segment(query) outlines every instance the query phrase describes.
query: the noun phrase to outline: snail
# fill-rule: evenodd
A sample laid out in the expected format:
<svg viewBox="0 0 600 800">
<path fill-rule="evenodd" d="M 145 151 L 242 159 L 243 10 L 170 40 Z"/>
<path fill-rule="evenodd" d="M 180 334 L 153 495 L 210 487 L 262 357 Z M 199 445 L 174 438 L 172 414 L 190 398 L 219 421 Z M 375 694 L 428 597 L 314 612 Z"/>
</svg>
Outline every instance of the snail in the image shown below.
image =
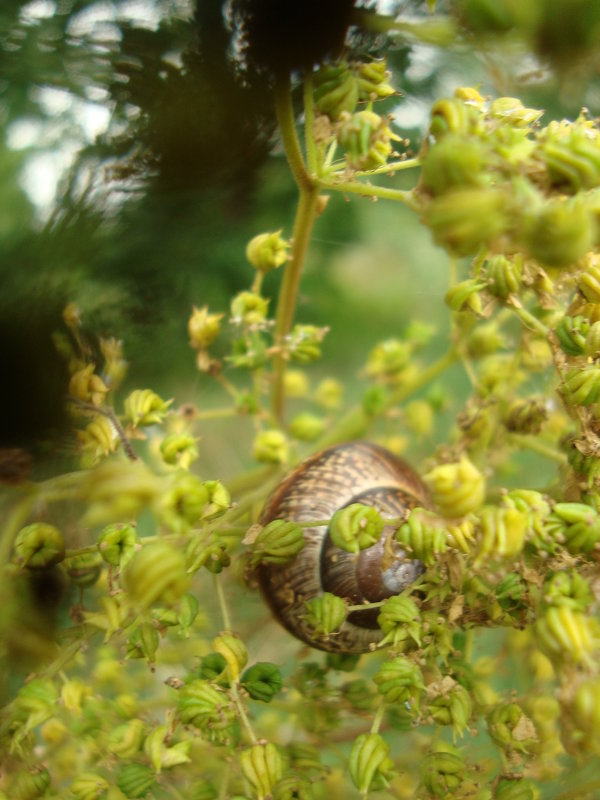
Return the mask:
<svg viewBox="0 0 600 800">
<path fill-rule="evenodd" d="M 318 637 L 305 619 L 304 602 L 327 591 L 344 598 L 352 605 L 379 601 L 400 593 L 422 573 L 424 568 L 420 561 L 410 559 L 394 539 L 396 524 L 385 526 L 378 542 L 354 555 L 332 544 L 327 526 L 304 528 L 305 547 L 291 560 L 283 564 L 260 563 L 256 572 L 262 592 L 276 618 L 293 635 L 315 648 L 338 653 L 361 653 L 373 649 L 383 636 L 377 624 L 378 609 L 355 610 L 348 615 L 339 632 L 327 637 Z M 267 501 L 260 522 L 264 525 L 277 518 L 299 523 L 330 518 L 336 510 L 352 503 L 374 506 L 384 518 L 406 518 L 412 508 L 429 506 L 427 490 L 418 476 L 408 464 L 380 446 L 365 442 L 350 442 L 318 452 L 300 464 L 281 483 Z"/>
</svg>

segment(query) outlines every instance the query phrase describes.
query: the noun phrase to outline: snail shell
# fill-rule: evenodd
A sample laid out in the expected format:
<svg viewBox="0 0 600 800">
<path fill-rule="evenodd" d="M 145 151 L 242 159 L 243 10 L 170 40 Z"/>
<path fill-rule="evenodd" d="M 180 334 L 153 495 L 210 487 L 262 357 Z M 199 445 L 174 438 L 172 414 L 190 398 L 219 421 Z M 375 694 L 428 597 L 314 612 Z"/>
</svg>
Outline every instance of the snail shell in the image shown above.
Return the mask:
<svg viewBox="0 0 600 800">
<path fill-rule="evenodd" d="M 326 637 L 318 637 L 305 620 L 304 603 L 326 591 L 344 598 L 352 605 L 379 601 L 401 592 L 421 574 L 424 568 L 420 561 L 410 559 L 393 538 L 396 526 L 386 525 L 378 542 L 356 555 L 338 548 L 332 543 L 326 526 L 304 528 L 305 546 L 295 558 L 284 564 L 261 563 L 256 571 L 260 587 L 275 616 L 290 633 L 310 645 L 326 651 L 342 653 L 359 653 L 371 650 L 383 636 L 377 624 L 378 608 L 351 612 L 339 632 Z M 331 518 L 335 511 L 352 503 L 361 503 L 375 507 L 384 518 L 406 518 L 413 507 L 429 505 L 427 489 L 410 466 L 383 448 L 366 442 L 349 442 L 317 453 L 302 463 L 286 477 L 267 501 L 260 520 L 263 525 L 277 518 L 299 523 Z"/>
</svg>

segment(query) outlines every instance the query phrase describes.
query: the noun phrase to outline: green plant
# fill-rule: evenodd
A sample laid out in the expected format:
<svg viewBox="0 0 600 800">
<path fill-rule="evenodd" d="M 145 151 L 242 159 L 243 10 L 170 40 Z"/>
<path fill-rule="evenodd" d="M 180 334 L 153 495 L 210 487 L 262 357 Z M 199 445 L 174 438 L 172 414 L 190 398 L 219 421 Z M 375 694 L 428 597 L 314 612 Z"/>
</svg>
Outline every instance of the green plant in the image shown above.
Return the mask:
<svg viewBox="0 0 600 800">
<path fill-rule="evenodd" d="M 15 799 L 68 796 L 79 798 L 191 797 L 306 798 L 384 792 L 387 797 L 542 798 L 585 768 L 581 783 L 554 797 L 594 796 L 600 780 L 594 761 L 600 751 L 599 695 L 598 555 L 600 543 L 598 447 L 600 280 L 599 255 L 600 127 L 590 115 L 542 124 L 542 112 L 509 97 L 483 98 L 476 88 L 462 87 L 431 107 L 429 128 L 418 155 L 409 155 L 377 104 L 394 93 L 384 59 L 328 57 L 323 50 L 318 68 L 268 58 L 280 135 L 299 197 L 290 239 L 281 230 L 261 232 L 248 243 L 248 289 L 235 295 L 229 309 L 194 308 L 187 327 L 198 370 L 221 385 L 228 402 L 214 410 L 174 404 L 147 388 L 119 397 L 126 366 L 121 344 L 113 338 L 90 344 L 73 305 L 64 310 L 65 331 L 56 339 L 69 365 L 69 405 L 80 446 L 80 468 L 35 482 L 22 477 L 6 499 L 0 553 L 5 705 L 0 713 L 0 739 L 5 760 L 0 792 Z M 361 657 L 300 652 L 292 664 L 257 659 L 242 616 L 226 597 L 248 564 L 289 559 L 302 547 L 302 529 L 283 520 L 259 526 L 259 506 L 301 454 L 348 438 L 381 437 L 381 420 L 397 418 L 417 435 L 428 435 L 442 403 L 431 385 L 453 365 L 462 365 L 472 391 L 423 469 L 436 511 L 414 510 L 395 536 L 427 569 L 402 596 L 377 604 L 385 646 Z M 314 223 L 333 192 L 408 205 L 450 255 L 448 351 L 429 364 L 418 353 L 431 331 L 414 320 L 405 337 L 374 343 L 366 363 L 360 402 L 344 407 L 335 373 L 321 381 L 309 403 L 306 370 L 321 357 L 328 329 L 294 322 L 298 289 Z M 509 33 L 562 69 L 574 50 L 556 30 L 548 4 L 456 0 L 447 15 L 415 22 L 353 8 L 350 19 L 367 30 L 443 44 Z M 240 417 L 253 431 L 252 456 L 261 466 L 224 481 L 195 475 L 199 432 L 206 421 Z M 594 4 L 561 3 L 580 39 L 582 61 L 596 57 L 587 31 L 599 29 Z M 520 457 L 527 450 L 544 460 L 550 485 L 524 483 Z M 265 273 L 284 268 L 277 300 L 263 295 Z M 347 612 L 334 597 L 335 615 L 314 604 L 307 610 L 317 625 Z M 303 145 L 292 98 L 296 85 L 303 90 Z M 411 189 L 390 185 L 387 175 L 416 174 Z M 24 664 L 30 674 L 17 685 L 8 684 L 8 670 Z M 304 410 L 291 418 L 287 400 L 300 395 Z M 228 334 L 227 356 L 216 356 L 214 346 Z M 518 662 L 524 674 L 503 677 Z M 502 485 L 513 469 L 516 489 Z M 56 609 L 39 598 L 56 597 Z"/>
</svg>

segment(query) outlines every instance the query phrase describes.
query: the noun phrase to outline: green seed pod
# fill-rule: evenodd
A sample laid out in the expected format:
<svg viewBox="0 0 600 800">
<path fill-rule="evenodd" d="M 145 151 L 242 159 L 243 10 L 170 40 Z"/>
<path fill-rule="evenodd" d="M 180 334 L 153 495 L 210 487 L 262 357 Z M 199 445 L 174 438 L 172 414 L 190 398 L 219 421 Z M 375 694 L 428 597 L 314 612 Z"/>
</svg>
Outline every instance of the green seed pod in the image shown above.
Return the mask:
<svg viewBox="0 0 600 800">
<path fill-rule="evenodd" d="M 272 795 L 274 800 L 314 800 L 314 794 L 311 782 L 307 779 L 294 775 L 286 775 L 274 786 Z"/>
<path fill-rule="evenodd" d="M 289 459 L 289 447 L 287 439 L 284 433 L 278 430 L 271 429 L 257 433 L 254 440 L 252 448 L 253 456 L 257 461 L 267 463 L 281 463 L 285 464 Z"/>
<path fill-rule="evenodd" d="M 315 106 L 320 113 L 329 116 L 333 121 L 338 120 L 344 112 L 351 114 L 354 110 L 359 100 L 360 85 L 356 75 L 351 71 L 346 63 L 332 64 L 322 64 L 314 76 L 314 94 Z"/>
<path fill-rule="evenodd" d="M 578 289 L 591 304 L 596 304 L 600 303 L 600 257 L 595 254 L 590 254 L 586 257 L 584 270 L 580 273 L 577 284 Z"/>
<path fill-rule="evenodd" d="M 132 719 L 128 722 L 118 726 L 112 730 L 109 736 L 107 746 L 109 751 L 121 759 L 131 759 L 138 753 L 141 748 L 146 735 L 146 727 L 144 722 L 139 719 Z"/>
<path fill-rule="evenodd" d="M 106 526 L 99 535 L 97 544 L 99 552 L 105 562 L 113 566 L 123 566 L 129 562 L 134 554 L 137 541 L 137 532 L 135 526 L 127 524 L 120 523 Z"/>
<path fill-rule="evenodd" d="M 475 530 L 473 521 L 470 519 L 466 519 L 457 524 L 448 524 L 446 528 L 446 535 L 448 546 L 466 554 L 471 552 L 475 538 Z"/>
<path fill-rule="evenodd" d="M 169 529 L 180 534 L 186 534 L 194 524 L 198 522 L 204 514 L 209 498 L 207 489 L 201 480 L 196 476 L 184 471 L 179 471 L 171 476 L 166 489 L 158 499 L 156 507 L 159 518 Z"/>
<path fill-rule="evenodd" d="M 217 800 L 217 790 L 214 785 L 207 780 L 202 780 L 195 783 L 190 787 L 189 792 L 188 800 Z"/>
<path fill-rule="evenodd" d="M 399 656 L 390 661 L 384 662 L 378 672 L 374 675 L 373 680 L 378 687 L 379 693 L 383 695 L 387 703 L 396 703 L 403 704 L 410 703 L 418 712 L 420 698 L 425 688 L 422 673 L 418 666 L 404 657 Z"/>
<path fill-rule="evenodd" d="M 65 543 L 63 535 L 55 526 L 46 523 L 38 522 L 22 528 L 17 535 L 14 546 L 16 562 L 21 566 L 33 569 L 44 569 L 62 561 L 65 554 Z"/>
<path fill-rule="evenodd" d="M 448 750 L 439 749 L 435 752 L 427 754 L 421 761 L 420 768 L 421 783 L 433 796 L 443 798 L 452 797 L 463 781 L 463 777 L 466 770 L 465 762 L 456 750 L 448 745 Z"/>
<path fill-rule="evenodd" d="M 304 398 L 308 396 L 310 389 L 310 383 L 305 371 L 298 369 L 291 369 L 287 368 L 284 374 L 284 393 L 287 398 Z"/>
<path fill-rule="evenodd" d="M 600 539 L 600 516 L 596 510 L 590 506 L 582 503 L 559 503 L 554 506 L 552 513 L 548 517 L 545 523 L 545 531 L 552 540 L 564 542 L 566 548 L 573 553 L 590 553 Z"/>
<path fill-rule="evenodd" d="M 585 342 L 585 354 L 596 360 L 600 355 L 600 322 L 595 322 L 590 325 Z"/>
<path fill-rule="evenodd" d="M 577 688 L 570 708 L 571 714 L 575 723 L 580 730 L 588 736 L 592 737 L 597 750 L 600 750 L 600 679 L 594 678 L 583 682 Z"/>
<path fill-rule="evenodd" d="M 322 418 L 308 412 L 304 412 L 296 416 L 290 423 L 290 433 L 293 438 L 303 441 L 314 441 L 322 435 L 325 429 L 325 420 Z"/>
<path fill-rule="evenodd" d="M 126 419 L 131 422 L 134 427 L 145 426 L 162 423 L 173 400 L 164 401 L 155 393 L 149 389 L 143 390 L 135 390 L 125 399 L 124 406 L 124 414 Z"/>
<path fill-rule="evenodd" d="M 565 315 L 561 320 L 555 331 L 557 337 L 562 350 L 568 355 L 574 356 L 583 354 L 586 349 L 586 338 L 590 328 L 590 322 L 580 315 L 574 317 Z"/>
<path fill-rule="evenodd" d="M 452 134 L 468 134 L 473 132 L 482 116 L 481 112 L 474 105 L 456 97 L 437 100 L 431 108 L 430 134 L 438 141 L 445 136 Z"/>
<path fill-rule="evenodd" d="M 186 572 L 193 573 L 203 567 L 214 574 L 218 574 L 232 562 L 225 543 L 217 541 L 208 540 L 203 536 L 198 536 L 191 539 L 186 548 L 185 557 Z"/>
<path fill-rule="evenodd" d="M 207 305 L 200 309 L 194 306 L 192 314 L 188 321 L 188 332 L 191 347 L 198 350 L 204 350 L 212 344 L 219 334 L 221 326 L 220 322 L 224 314 L 209 313 Z"/>
<path fill-rule="evenodd" d="M 517 573 L 508 573 L 498 584 L 495 592 L 495 596 L 502 608 L 508 611 L 514 610 L 523 606 L 522 600 L 526 596 L 527 588 L 521 576 Z"/>
<path fill-rule="evenodd" d="M 336 511 L 331 519 L 329 527 L 329 534 L 334 545 L 348 552 L 355 553 L 372 546 L 379 540 L 385 524 L 383 519 L 377 510 L 373 507 L 358 503 L 352 503 Z"/>
<path fill-rule="evenodd" d="M 274 664 L 266 662 L 257 662 L 242 675 L 240 682 L 243 687 L 248 693 L 252 699 L 267 703 L 271 701 L 276 694 L 281 691 L 283 684 L 280 668 Z"/>
<path fill-rule="evenodd" d="M 391 72 L 387 70 L 387 64 L 385 59 L 362 63 L 358 65 L 357 73 L 360 90 L 360 99 L 368 101 L 391 96 L 396 94 L 396 90 L 387 82 L 391 76 Z"/>
<path fill-rule="evenodd" d="M 74 779 L 69 788 L 71 794 L 75 800 L 105 800 L 108 794 L 109 784 L 107 780 L 99 774 L 90 772 L 86 772 L 79 775 Z"/>
<path fill-rule="evenodd" d="M 226 675 L 227 663 L 224 657 L 220 653 L 213 652 L 201 658 L 199 666 L 193 671 L 193 678 L 201 678 L 211 683 L 215 683 L 229 688 L 230 682 Z"/>
<path fill-rule="evenodd" d="M 248 658 L 248 654 L 245 646 L 242 640 L 237 636 L 231 633 L 225 632 L 215 638 L 212 643 L 212 647 L 214 651 L 220 654 L 225 658 L 227 665 L 227 676 L 230 681 L 236 681 L 247 662 Z"/>
<path fill-rule="evenodd" d="M 422 185 L 435 196 L 441 195 L 452 189 L 469 186 L 478 186 L 486 183 L 486 171 L 489 154 L 484 144 L 478 140 L 466 138 L 462 136 L 449 133 L 431 148 L 425 157 L 422 168 Z"/>
<path fill-rule="evenodd" d="M 319 327 L 311 325 L 298 325 L 294 326 L 290 333 L 286 338 L 286 350 L 292 360 L 302 364 L 307 364 L 320 358 L 322 354 L 321 345 L 329 329 L 326 327 Z"/>
<path fill-rule="evenodd" d="M 406 342 L 396 339 L 389 339 L 377 344 L 371 351 L 368 357 L 366 368 L 366 372 L 369 377 L 373 379 L 394 379 L 406 368 L 410 361 L 412 354 L 412 347 Z"/>
<path fill-rule="evenodd" d="M 508 97 L 496 98 L 491 104 L 490 109 L 491 118 L 495 118 L 503 122 L 507 122 L 511 125 L 518 128 L 531 126 L 545 113 L 541 110 L 525 108 L 522 103 L 518 98 Z"/>
<path fill-rule="evenodd" d="M 72 583 L 77 586 L 82 588 L 92 586 L 97 582 L 102 570 L 102 560 L 101 555 L 97 552 L 78 555 L 64 560 L 64 568 Z"/>
<path fill-rule="evenodd" d="M 534 784 L 529 779 L 511 778 L 502 778 L 498 783 L 496 789 L 495 800 L 538 800 L 539 793 Z"/>
<path fill-rule="evenodd" d="M 254 292 L 244 291 L 237 294 L 233 299 L 231 303 L 231 313 L 233 322 L 247 326 L 253 326 L 260 325 L 265 321 L 268 311 L 269 300 Z"/>
<path fill-rule="evenodd" d="M 378 696 L 371 685 L 364 679 L 357 679 L 343 684 L 341 688 L 342 696 L 352 709 L 359 711 L 373 711 L 378 701 Z"/>
<path fill-rule="evenodd" d="M 569 135 L 561 137 L 554 137 L 550 134 L 542 146 L 541 152 L 547 168 L 552 185 L 565 187 L 575 193 L 581 190 L 596 188 L 600 182 L 600 146 L 597 138 L 593 139 L 582 130 L 574 128 L 570 131 Z"/>
<path fill-rule="evenodd" d="M 593 595 L 588 581 L 575 571 L 569 572 L 561 571 L 547 577 L 544 582 L 543 591 L 544 601 L 549 605 L 557 606 L 565 605 L 577 611 L 583 611 L 590 606 L 593 600 Z"/>
<path fill-rule="evenodd" d="M 183 629 L 188 629 L 194 622 L 198 614 L 199 608 L 198 602 L 194 595 L 188 593 L 183 596 L 180 603 L 178 618 L 178 622 Z"/>
<path fill-rule="evenodd" d="M 181 688 L 178 695 L 177 705 L 179 717 L 184 724 L 191 724 L 200 730 L 207 739 L 219 744 L 224 744 L 231 741 L 236 736 L 236 713 L 226 693 L 212 685 L 207 680 L 195 679 Z"/>
<path fill-rule="evenodd" d="M 360 659 L 360 654 L 344 653 L 334 653 L 330 652 L 326 654 L 326 664 L 328 669 L 345 672 L 353 672 L 357 666 Z"/>
<path fill-rule="evenodd" d="M 136 627 L 130 636 L 127 643 L 126 658 L 132 659 L 145 658 L 150 664 L 154 663 L 156 654 L 159 644 L 159 635 L 155 626 L 150 623 L 142 623 Z"/>
<path fill-rule="evenodd" d="M 262 562 L 281 564 L 288 562 L 293 558 L 303 549 L 305 542 L 302 528 L 295 523 L 282 520 L 273 520 L 264 526 L 252 543 L 252 553 L 251 564 L 253 568 Z"/>
<path fill-rule="evenodd" d="M 144 608 L 159 604 L 168 606 L 176 603 L 188 589 L 189 581 L 181 552 L 165 542 L 158 541 L 144 546 L 132 559 L 127 565 L 123 572 L 123 585 L 128 596 L 134 604 Z"/>
<path fill-rule="evenodd" d="M 600 401 L 600 369 L 593 364 L 582 368 L 577 367 L 568 371 L 561 391 L 566 402 L 570 405 L 591 405 Z"/>
<path fill-rule="evenodd" d="M 407 520 L 396 532 L 395 537 L 398 542 L 410 550 L 413 556 L 427 566 L 435 564 L 436 556 L 446 551 L 447 547 L 446 531 L 441 525 L 441 521 L 437 515 L 422 508 L 413 508 Z"/>
<path fill-rule="evenodd" d="M 317 386 L 314 393 L 314 397 L 315 401 L 324 408 L 330 410 L 335 410 L 339 408 L 342 402 L 344 391 L 344 387 L 341 382 L 334 378 L 324 378 Z"/>
<path fill-rule="evenodd" d="M 174 466 L 187 470 L 192 462 L 198 458 L 199 453 L 197 445 L 197 439 L 190 434 L 184 433 L 173 433 L 166 436 L 162 441 L 160 445 L 160 453 L 165 463 Z"/>
<path fill-rule="evenodd" d="M 247 331 L 243 337 L 233 342 L 231 355 L 225 359 L 235 367 L 252 370 L 263 366 L 267 360 L 267 350 L 265 341 L 258 332 Z M 254 413 L 251 405 L 249 410 L 245 413 Z M 246 405 L 240 407 L 246 410 L 248 401 L 246 401 Z"/>
<path fill-rule="evenodd" d="M 92 693 L 91 688 L 82 682 L 77 680 L 68 680 L 63 685 L 61 691 L 61 700 L 66 710 L 74 713 L 80 715 L 82 711 L 82 706 L 85 701 Z"/>
<path fill-rule="evenodd" d="M 260 272 L 264 273 L 278 268 L 284 264 L 288 259 L 288 252 L 290 245 L 289 241 L 281 237 L 282 229 L 273 232 L 258 234 L 251 239 L 246 248 L 246 256 L 251 265 Z"/>
<path fill-rule="evenodd" d="M 516 703 L 497 705 L 490 714 L 487 721 L 489 736 L 506 752 L 527 752 L 537 739 L 536 732 L 532 722 L 524 713 L 522 708 Z"/>
<path fill-rule="evenodd" d="M 523 244 L 530 256 L 545 265 L 553 267 L 566 267 L 573 264 L 581 258 L 592 248 L 594 231 L 592 218 L 590 212 L 584 203 L 579 200 L 550 199 L 544 203 L 533 217 L 526 218 L 522 234 Z"/>
<path fill-rule="evenodd" d="M 144 752 L 149 759 L 156 773 L 159 774 L 162 770 L 183 764 L 190 763 L 189 753 L 192 743 L 189 739 L 180 741 L 173 744 L 170 741 L 172 732 L 167 725 L 162 725 L 153 728 L 146 738 L 144 745 Z"/>
<path fill-rule="evenodd" d="M 487 261 L 486 268 L 486 274 L 489 280 L 488 291 L 495 296 L 504 300 L 511 294 L 517 295 L 520 290 L 522 283 L 523 261 L 522 256 L 518 255 L 509 257 L 502 255 L 497 255 L 493 256 Z"/>
<path fill-rule="evenodd" d="M 375 733 L 362 734 L 354 741 L 350 755 L 348 767 L 352 781 L 362 795 L 366 795 L 369 789 L 387 785 L 387 780 L 392 776 L 393 762 L 389 757 L 389 746 L 379 734 Z"/>
<path fill-rule="evenodd" d="M 273 788 L 282 777 L 284 765 L 282 757 L 276 747 L 271 743 L 257 744 L 241 753 L 239 758 L 243 775 L 250 785 L 257 800 L 264 800 L 271 797 Z"/>
<path fill-rule="evenodd" d="M 45 767 L 39 767 L 34 770 L 26 772 L 22 771 L 17 773 L 11 787 L 12 797 L 16 800 L 36 800 L 45 794 L 50 785 L 50 774 Z"/>
<path fill-rule="evenodd" d="M 459 283 L 454 286 L 446 293 L 445 300 L 446 305 L 453 311 L 466 311 L 470 310 L 477 314 L 481 312 L 482 307 L 479 292 L 485 288 L 485 284 L 472 279 L 468 279 Z"/>
<path fill-rule="evenodd" d="M 436 723 L 442 725 L 452 725 L 454 740 L 458 736 L 462 737 L 472 714 L 472 701 L 469 693 L 465 688 L 458 684 L 453 689 L 445 694 L 437 697 L 429 704 L 429 712 Z"/>
<path fill-rule="evenodd" d="M 69 382 L 68 394 L 72 397 L 95 406 L 99 406 L 103 404 L 109 389 L 102 380 L 99 375 L 95 374 L 95 364 L 89 364 L 73 373 Z"/>
<path fill-rule="evenodd" d="M 148 766 L 141 764 L 128 764 L 123 767 L 118 774 L 117 779 L 117 786 L 127 798 L 142 798 L 146 796 L 154 786 L 156 781 L 154 771 Z"/>
<path fill-rule="evenodd" d="M 346 160 L 350 168 L 360 170 L 369 170 L 379 168 L 385 164 L 392 151 L 392 140 L 399 138 L 391 130 L 388 118 L 382 117 L 368 109 L 351 114 L 343 114 L 341 120 L 337 135 L 339 145 L 346 150 Z"/>
<path fill-rule="evenodd" d="M 450 518 L 460 517 L 477 510 L 483 503 L 485 496 L 485 478 L 473 463 L 463 456 L 459 462 L 438 465 L 425 475 L 423 479 L 431 491 L 434 503 L 438 506 L 443 515 Z"/>
<path fill-rule="evenodd" d="M 413 599 L 399 595 L 390 598 L 384 603 L 378 616 L 378 624 L 384 634 L 384 638 L 381 644 L 391 643 L 395 646 L 405 646 L 410 638 L 420 646 L 420 612 Z"/>
<path fill-rule="evenodd" d="M 565 605 L 547 608 L 543 615 L 538 618 L 535 629 L 540 646 L 551 658 L 578 663 L 590 661 L 590 655 L 597 646 L 597 633 L 594 628 L 592 620 L 581 613 Z"/>
<path fill-rule="evenodd" d="M 535 434 L 539 433 L 548 417 L 548 411 L 544 400 L 531 397 L 517 400 L 510 404 L 505 416 L 504 420 L 507 430 L 514 432 L 530 434 Z"/>
<path fill-rule="evenodd" d="M 346 619 L 346 605 L 343 599 L 329 592 L 324 592 L 322 596 L 313 598 L 305 603 L 305 613 L 307 621 L 317 635 L 326 637 L 338 630 Z"/>
<path fill-rule="evenodd" d="M 203 519 L 212 519 L 222 514 L 230 508 L 231 504 L 231 498 L 228 491 L 221 481 L 214 480 L 205 481 L 203 485 L 208 495 L 207 504 L 202 515 Z"/>
<path fill-rule="evenodd" d="M 453 254 L 459 256 L 473 255 L 483 247 L 490 247 L 497 238 L 506 231 L 508 225 L 506 196 L 498 187 L 470 187 L 454 189 L 434 199 L 425 209 L 422 220 L 430 229 L 436 243 L 444 247 Z"/>
<path fill-rule="evenodd" d="M 495 507 L 489 506 L 482 509 L 478 514 L 481 533 L 481 540 L 476 562 L 480 563 L 490 556 L 498 558 L 514 559 L 521 553 L 525 540 L 525 535 L 530 517 L 526 513 L 513 508 Z"/>
</svg>

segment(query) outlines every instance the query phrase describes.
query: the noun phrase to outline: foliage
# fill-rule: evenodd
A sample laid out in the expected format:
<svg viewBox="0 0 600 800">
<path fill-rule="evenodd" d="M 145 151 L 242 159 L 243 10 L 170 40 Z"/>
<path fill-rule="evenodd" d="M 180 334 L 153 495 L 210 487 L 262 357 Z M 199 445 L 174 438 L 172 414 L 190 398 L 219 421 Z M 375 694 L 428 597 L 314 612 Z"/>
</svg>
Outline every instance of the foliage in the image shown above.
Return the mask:
<svg viewBox="0 0 600 800">
<path fill-rule="evenodd" d="M 231 14 L 245 45 L 232 57 L 220 3 L 198 5 L 196 23 L 213 15 L 215 40 L 202 28 L 199 60 L 187 53 L 183 69 L 167 68 L 146 45 L 122 66 L 117 117 L 134 101 L 142 111 L 135 144 L 111 132 L 105 147 L 123 146 L 129 178 L 146 181 L 145 192 L 226 171 L 228 180 L 249 175 L 269 151 L 270 102 L 299 199 L 291 236 L 269 223 L 247 234 L 245 285 L 220 306 L 197 303 L 186 327 L 197 374 L 222 392 L 218 408 L 176 401 L 147 386 L 126 387 L 126 352 L 117 338 L 92 335 L 82 323 L 86 311 L 69 302 L 52 338 L 67 410 L 53 411 L 49 421 L 75 429 L 68 468 L 41 476 L 31 433 L 2 441 L 3 508 L 0 643 L 2 682 L 0 796 L 97 798 L 178 797 L 316 798 L 336 796 L 490 799 L 593 796 L 599 784 L 600 626 L 598 618 L 600 527 L 598 416 L 600 405 L 600 126 L 585 109 L 574 120 L 550 119 L 513 96 L 484 97 L 476 87 L 461 87 L 431 103 L 428 129 L 415 156 L 383 108 L 393 95 L 393 79 L 381 51 L 421 41 L 443 48 L 504 48 L 574 81 L 595 61 L 596 6 L 567 0 L 560 3 L 576 43 L 557 28 L 548 4 L 455 0 L 432 16 L 383 15 L 357 4 L 341 3 L 318 39 L 310 40 L 321 4 L 308 3 L 270 29 L 261 15 L 275 13 L 270 2 L 239 2 Z M 387 522 L 408 554 L 423 561 L 424 573 L 400 595 L 372 604 L 384 638 L 365 656 L 322 655 L 293 643 L 261 650 L 239 592 L 252 590 L 252 572 L 261 562 L 288 563 L 304 546 L 303 527 L 283 519 L 260 525 L 260 506 L 300 455 L 340 441 L 367 436 L 401 451 L 398 424 L 430 448 L 423 471 L 433 506 Z M 299 285 L 315 221 L 335 194 L 388 201 L 408 208 L 449 254 L 447 350 L 434 360 L 423 354 L 435 331 L 420 319 L 369 348 L 356 401 L 346 400 L 336 367 L 311 386 L 313 363 L 321 360 L 329 329 L 317 320 L 296 323 Z M 246 430 L 255 465 L 239 476 L 198 476 L 199 438 L 217 419 Z M 339 545 L 352 552 L 370 547 L 386 521 L 374 510 L 355 503 L 329 520 L 309 520 L 305 527 L 330 525 Z M 326 592 L 306 603 L 306 622 L 318 636 L 333 637 L 352 607 L 347 599 Z M 170 109 L 179 103 L 190 109 L 189 147 L 198 129 L 211 140 L 201 159 L 180 174 Z M 434 426 L 447 400 L 436 386 L 452 367 L 463 369 L 472 386 L 450 430 L 439 436 Z M 53 9 L 43 30 L 59 37 L 64 58 L 76 58 L 83 78 L 93 68 L 69 37 L 76 5 Z M 1 13 L 18 17 L 2 41 L 18 49 L 36 45 L 36 34 L 18 2 Z M 95 65 L 108 73 L 146 35 L 131 25 L 121 44 Z M 42 415 L 57 395 L 29 378 L 22 383 Z M 175 16 L 157 30 L 163 54 L 182 32 Z M 525 453 L 535 453 L 540 475 L 527 481 Z M 277 298 L 269 295 L 268 272 L 283 271 Z M 36 346 L 12 353 L 25 372 Z M 220 110 L 209 126 L 193 127 L 213 104 Z M 141 65 L 157 83 L 151 93 L 138 74 Z M 268 30 L 278 36 L 259 64 Z M 84 201 L 72 213 L 93 213 Z M 231 90 L 231 106 L 216 102 Z"/>
</svg>

